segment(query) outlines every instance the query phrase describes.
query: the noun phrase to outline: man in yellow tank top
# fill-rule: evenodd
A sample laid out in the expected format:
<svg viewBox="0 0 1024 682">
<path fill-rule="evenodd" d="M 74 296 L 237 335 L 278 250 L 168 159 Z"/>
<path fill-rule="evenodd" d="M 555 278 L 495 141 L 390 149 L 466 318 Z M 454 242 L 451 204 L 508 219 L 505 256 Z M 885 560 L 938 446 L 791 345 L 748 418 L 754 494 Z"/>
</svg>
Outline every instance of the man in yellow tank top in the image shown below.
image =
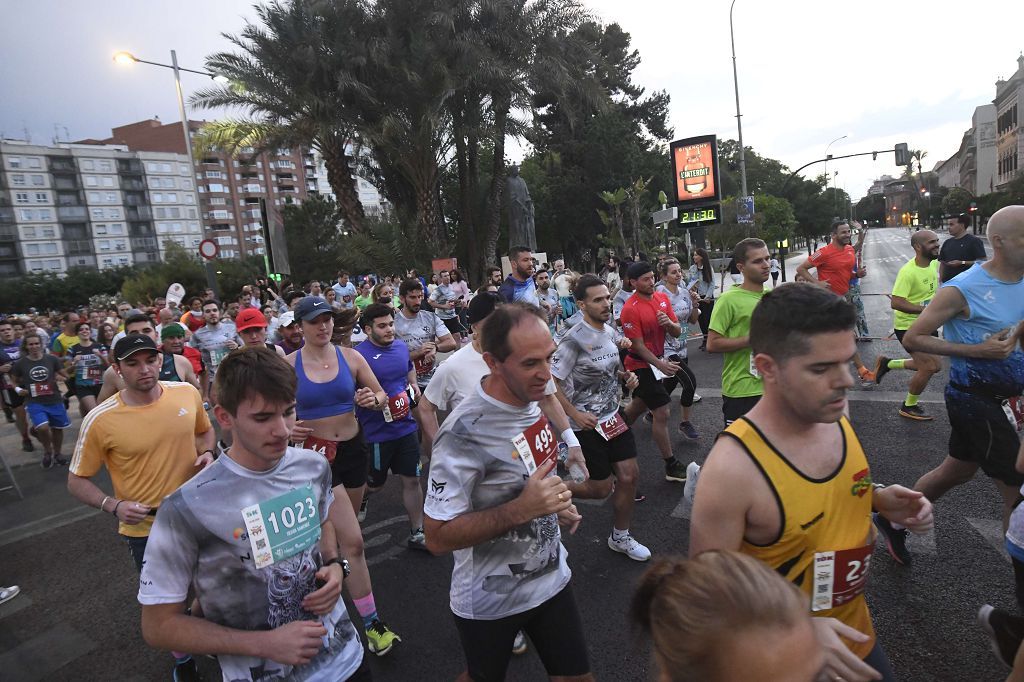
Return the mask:
<svg viewBox="0 0 1024 682">
<path fill-rule="evenodd" d="M 714 447 L 699 475 L 689 536 L 691 557 L 711 549 L 739 550 L 765 562 L 806 593 L 819 641 L 827 657 L 823 677 L 832 680 L 896 679 L 875 636 L 864 595 L 875 539 L 871 518 L 872 510 L 915 532 L 926 532 L 933 524 L 931 503 L 920 493 L 897 485 L 886 487 L 874 485 L 865 455 L 847 417 L 846 392 L 855 384 L 847 366 L 856 351 L 854 332 L 856 310 L 841 298 L 810 283 L 786 284 L 766 294 L 752 315 L 750 337 L 754 361 L 764 380 L 764 398 L 743 418 L 730 425 Z"/>
</svg>

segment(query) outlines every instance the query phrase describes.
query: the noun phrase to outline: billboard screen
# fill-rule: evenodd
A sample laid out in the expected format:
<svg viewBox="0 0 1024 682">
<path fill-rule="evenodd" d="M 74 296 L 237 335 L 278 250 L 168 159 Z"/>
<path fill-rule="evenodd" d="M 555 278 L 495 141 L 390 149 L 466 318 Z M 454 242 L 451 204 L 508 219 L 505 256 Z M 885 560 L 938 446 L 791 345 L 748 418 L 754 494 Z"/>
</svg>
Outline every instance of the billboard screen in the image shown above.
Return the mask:
<svg viewBox="0 0 1024 682">
<path fill-rule="evenodd" d="M 720 200 L 719 174 L 716 135 L 706 135 L 673 141 L 670 146 L 675 192 L 676 206 L 693 205 Z"/>
</svg>

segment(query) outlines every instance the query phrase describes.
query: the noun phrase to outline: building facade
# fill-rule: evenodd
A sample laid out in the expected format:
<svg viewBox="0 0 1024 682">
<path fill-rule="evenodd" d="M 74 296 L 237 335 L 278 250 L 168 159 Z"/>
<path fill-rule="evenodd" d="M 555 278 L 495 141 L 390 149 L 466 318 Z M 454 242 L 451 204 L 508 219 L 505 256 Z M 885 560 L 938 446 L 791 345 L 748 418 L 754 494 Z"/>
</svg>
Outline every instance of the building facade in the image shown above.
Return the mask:
<svg viewBox="0 0 1024 682">
<path fill-rule="evenodd" d="M 960 177 L 958 186 L 967 190 L 976 196 L 994 191 L 997 166 L 996 133 L 996 106 L 988 104 L 977 107 L 972 116 L 972 127 L 965 132 L 958 152 Z"/>
<path fill-rule="evenodd" d="M 187 157 L 171 153 L 133 153 L 123 146 L 67 143 L 44 147 L 14 140 L 1 140 L 0 145 L 0 277 L 42 272 L 65 272 L 72 267 L 106 268 L 160 262 L 166 255 L 168 242 L 175 242 L 186 248 L 197 248 L 203 236 L 198 210 L 198 199 Z"/>
<path fill-rule="evenodd" d="M 1024 53 L 1017 58 L 1018 69 L 1008 81 L 999 80 L 996 84 L 996 98 L 992 101 L 996 111 L 996 146 L 997 164 L 994 188 L 998 191 L 1005 190 L 1020 172 L 1019 162 L 1024 154 L 1024 134 L 1020 121 L 1020 108 L 1024 101 Z"/>
</svg>

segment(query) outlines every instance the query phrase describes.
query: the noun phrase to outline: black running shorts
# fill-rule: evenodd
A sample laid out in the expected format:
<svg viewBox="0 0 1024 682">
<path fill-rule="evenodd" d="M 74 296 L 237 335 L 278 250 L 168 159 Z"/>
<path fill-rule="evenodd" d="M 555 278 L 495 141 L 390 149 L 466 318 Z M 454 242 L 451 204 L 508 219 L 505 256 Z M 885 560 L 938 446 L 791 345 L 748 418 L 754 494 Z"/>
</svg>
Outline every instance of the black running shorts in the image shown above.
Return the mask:
<svg viewBox="0 0 1024 682">
<path fill-rule="evenodd" d="M 652 411 L 670 403 L 671 399 L 669 393 L 661 380 L 656 379 L 650 366 L 633 370 L 639 381 L 637 388 L 633 390 L 633 397 L 642 400 L 647 409 Z"/>
<path fill-rule="evenodd" d="M 949 440 L 949 453 L 952 458 L 977 464 L 987 476 L 1014 487 L 1024 486 L 1024 475 L 1017 472 L 1015 464 L 1020 444 L 1018 434 L 1006 418 L 995 419 L 973 418 L 965 418 L 955 403 L 946 398 L 946 407 L 951 429 Z"/>
<path fill-rule="evenodd" d="M 596 430 L 575 431 L 581 446 L 591 480 L 600 481 L 605 480 L 612 475 L 614 463 L 636 458 L 637 454 L 635 439 L 631 428 L 608 441 L 604 439 Z"/>
<path fill-rule="evenodd" d="M 367 481 L 367 470 L 369 461 L 367 445 L 360 430 L 356 436 L 346 441 L 337 442 L 336 457 L 331 464 L 332 482 L 332 487 L 343 486 L 350 489 L 361 488 Z"/>
</svg>

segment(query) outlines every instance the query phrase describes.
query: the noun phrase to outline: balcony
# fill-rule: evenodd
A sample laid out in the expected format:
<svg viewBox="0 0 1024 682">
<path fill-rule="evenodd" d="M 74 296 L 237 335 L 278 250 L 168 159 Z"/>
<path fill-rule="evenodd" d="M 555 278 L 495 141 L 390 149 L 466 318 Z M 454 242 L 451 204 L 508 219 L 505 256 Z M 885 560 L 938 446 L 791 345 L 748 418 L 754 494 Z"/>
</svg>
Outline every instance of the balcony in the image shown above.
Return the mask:
<svg viewBox="0 0 1024 682">
<path fill-rule="evenodd" d="M 77 177 L 65 178 L 67 177 L 56 177 L 54 180 L 54 187 L 58 190 L 76 190 L 81 189 Z"/>
<path fill-rule="evenodd" d="M 260 194 L 266 192 L 263 186 L 259 184 L 244 184 L 239 187 L 239 191 L 244 194 Z"/>
<path fill-rule="evenodd" d="M 130 178 L 128 179 L 122 179 L 121 184 L 121 188 L 128 191 L 143 191 L 147 188 L 145 185 L 140 179 Z"/>
<path fill-rule="evenodd" d="M 126 220 L 152 220 L 152 211 L 150 207 L 146 206 L 128 206 L 126 209 Z"/>
<path fill-rule="evenodd" d="M 59 158 L 49 157 L 49 169 L 53 174 L 77 173 L 77 169 L 73 160 L 66 158 Z"/>
<path fill-rule="evenodd" d="M 158 247 L 156 238 L 151 237 L 146 237 L 142 238 L 133 238 L 130 240 L 132 251 L 149 251 L 156 250 Z"/>
<path fill-rule="evenodd" d="M 62 207 L 67 206 L 82 206 L 84 205 L 81 197 L 79 193 L 59 193 L 57 195 L 57 205 Z"/>
<path fill-rule="evenodd" d="M 57 214 L 58 220 L 83 220 L 87 219 L 87 211 L 85 207 L 81 206 L 61 206 L 57 208 Z"/>
<path fill-rule="evenodd" d="M 129 224 L 129 234 L 133 237 L 143 237 L 155 234 L 153 226 L 149 223 L 139 222 Z"/>
<path fill-rule="evenodd" d="M 93 244 L 91 240 L 76 240 L 74 241 L 66 241 L 65 246 L 66 254 L 69 256 L 93 254 Z"/>
<path fill-rule="evenodd" d="M 141 175 L 143 172 L 143 167 L 140 161 L 133 159 L 119 159 L 117 162 L 117 170 L 119 174 L 126 175 Z"/>
</svg>

